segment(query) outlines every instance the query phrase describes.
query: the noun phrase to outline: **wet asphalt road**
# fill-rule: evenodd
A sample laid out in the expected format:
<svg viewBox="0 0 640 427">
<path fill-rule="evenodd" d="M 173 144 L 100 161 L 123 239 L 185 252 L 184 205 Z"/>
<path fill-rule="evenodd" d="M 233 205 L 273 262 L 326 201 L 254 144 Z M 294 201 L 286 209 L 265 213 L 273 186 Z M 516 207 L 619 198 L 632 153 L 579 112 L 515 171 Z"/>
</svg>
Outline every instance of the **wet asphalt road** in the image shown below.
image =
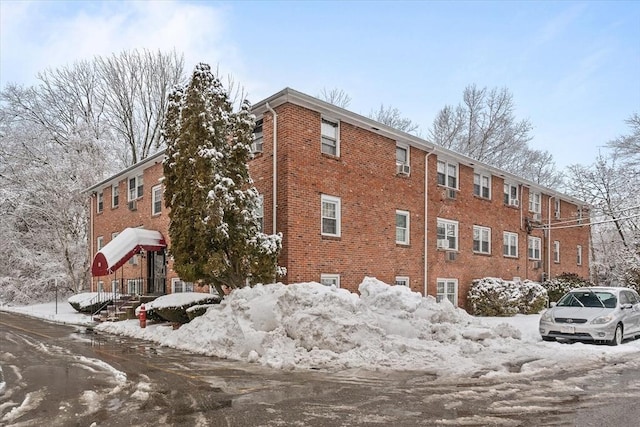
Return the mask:
<svg viewBox="0 0 640 427">
<path fill-rule="evenodd" d="M 87 332 L 85 328 L 58 325 L 0 311 L 0 385 L 0 425 L 15 426 L 367 426 L 617 426 L 636 425 L 640 419 L 640 362 L 635 355 L 610 366 L 601 365 L 532 376 L 519 372 L 519 365 L 510 366 L 515 375 L 504 378 L 489 379 L 478 373 L 475 378 L 439 378 L 426 372 L 393 372 L 345 371 L 334 373 L 314 371 L 282 371 L 251 364 L 195 355 L 132 339 Z"/>
</svg>

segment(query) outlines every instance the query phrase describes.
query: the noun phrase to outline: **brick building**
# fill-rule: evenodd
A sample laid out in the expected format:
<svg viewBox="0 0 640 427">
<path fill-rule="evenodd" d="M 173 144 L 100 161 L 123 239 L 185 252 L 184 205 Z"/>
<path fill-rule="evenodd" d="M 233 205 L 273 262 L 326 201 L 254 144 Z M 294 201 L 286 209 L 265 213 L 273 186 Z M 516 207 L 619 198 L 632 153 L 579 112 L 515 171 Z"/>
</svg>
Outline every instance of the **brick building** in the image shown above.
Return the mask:
<svg viewBox="0 0 640 427">
<path fill-rule="evenodd" d="M 287 88 L 252 107 L 257 120 L 253 150 L 256 156 L 249 162 L 250 173 L 263 199 L 263 231 L 283 233 L 283 250 L 278 264 L 288 269 L 282 283 L 316 281 L 355 290 L 365 276 L 373 276 L 386 282 L 406 285 L 415 291 L 450 300 L 463 307 L 471 280 L 487 276 L 539 280 L 567 272 L 588 277 L 589 230 L 586 207 L 578 200 L 497 169 L 310 96 Z M 94 274 L 92 289 L 120 286 L 123 292 L 166 293 L 192 289 L 192 284 L 180 282 L 163 250 L 136 242 L 112 244 L 122 253 L 105 268 L 96 268 L 97 251 L 111 251 L 106 245 L 128 226 L 157 231 L 159 241 L 170 246 L 167 211 L 162 202 L 162 153 L 158 153 L 91 187 L 90 248 Z"/>
</svg>

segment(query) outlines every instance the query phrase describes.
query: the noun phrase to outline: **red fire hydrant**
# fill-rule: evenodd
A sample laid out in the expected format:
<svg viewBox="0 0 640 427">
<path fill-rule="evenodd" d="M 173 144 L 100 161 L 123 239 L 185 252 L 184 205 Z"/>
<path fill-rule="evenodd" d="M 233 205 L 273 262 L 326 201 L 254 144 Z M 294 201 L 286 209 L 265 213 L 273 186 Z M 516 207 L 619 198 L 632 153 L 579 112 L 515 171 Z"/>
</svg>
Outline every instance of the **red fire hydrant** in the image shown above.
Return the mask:
<svg viewBox="0 0 640 427">
<path fill-rule="evenodd" d="M 141 329 L 146 327 L 146 309 L 144 303 L 140 305 L 139 312 L 139 319 Z"/>
</svg>

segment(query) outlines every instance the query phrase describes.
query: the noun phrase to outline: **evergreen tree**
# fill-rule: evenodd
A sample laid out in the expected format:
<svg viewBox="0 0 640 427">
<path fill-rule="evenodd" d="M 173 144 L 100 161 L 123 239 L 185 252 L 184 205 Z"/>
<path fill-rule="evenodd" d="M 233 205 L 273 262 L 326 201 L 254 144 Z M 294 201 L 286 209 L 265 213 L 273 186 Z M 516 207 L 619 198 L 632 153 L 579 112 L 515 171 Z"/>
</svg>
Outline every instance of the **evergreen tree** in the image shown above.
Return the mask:
<svg viewBox="0 0 640 427">
<path fill-rule="evenodd" d="M 277 268 L 276 264 L 281 245 L 281 235 L 266 235 L 260 232 L 256 212 L 259 196 L 249 175 L 247 167 L 255 122 L 248 101 L 243 101 L 238 112 L 234 110 L 228 93 L 207 64 L 198 64 L 187 87 L 176 87 L 170 95 L 163 133 L 167 147 L 164 166 L 165 204 L 170 210 L 169 234 L 171 239 L 170 252 L 174 259 L 174 268 L 183 280 L 192 281 L 201 280 L 214 286 L 222 296 L 222 284 L 236 289 L 248 283 L 269 282 L 275 280 Z"/>
</svg>

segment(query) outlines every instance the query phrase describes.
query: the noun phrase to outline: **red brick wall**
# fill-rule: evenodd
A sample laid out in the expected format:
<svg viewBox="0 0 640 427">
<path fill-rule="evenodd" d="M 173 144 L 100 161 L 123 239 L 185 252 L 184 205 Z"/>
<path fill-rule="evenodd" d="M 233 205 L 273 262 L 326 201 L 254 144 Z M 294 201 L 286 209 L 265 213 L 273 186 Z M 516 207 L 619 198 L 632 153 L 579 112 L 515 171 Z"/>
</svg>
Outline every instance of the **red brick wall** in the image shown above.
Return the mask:
<svg viewBox="0 0 640 427">
<path fill-rule="evenodd" d="M 520 185 L 520 207 L 505 206 L 503 202 L 503 177 L 492 176 L 490 201 L 473 195 L 473 166 L 459 164 L 459 188 L 455 201 L 448 198 L 444 187 L 437 186 L 437 167 L 438 153 L 430 154 L 414 147 L 410 149 L 410 176 L 396 176 L 396 141 L 345 122 L 340 122 L 340 156 L 332 156 L 321 153 L 320 113 L 294 104 L 286 103 L 277 107 L 278 177 L 277 231 L 283 233 L 283 249 L 279 262 L 289 273 L 281 279 L 284 283 L 319 281 L 321 274 L 340 274 L 342 287 L 355 292 L 365 276 L 372 276 L 391 284 L 397 276 L 409 276 L 412 290 L 425 293 L 425 255 L 427 259 L 427 294 L 435 296 L 437 278 L 458 279 L 458 304 L 464 307 L 467 290 L 473 279 L 489 276 L 538 280 L 547 268 L 547 241 L 543 229 L 534 229 L 530 235 L 542 238 L 542 267 L 527 258 L 528 242 L 524 219 L 533 215 L 528 212 L 529 188 Z M 162 173 L 162 163 L 156 162 L 144 171 L 144 195 L 138 202 L 138 211 L 128 211 L 126 203 L 127 180 L 120 181 L 120 207 L 111 210 L 111 187 L 104 188 L 105 211 L 97 215 L 93 204 L 95 226 L 92 241 L 95 250 L 96 236 L 103 235 L 105 244 L 110 241 L 111 233 L 129 226 L 140 226 L 161 231 L 168 241 L 168 216 L 165 207 L 159 216 L 151 218 L 151 187 L 158 183 Z M 263 153 L 257 155 L 248 165 L 256 187 L 264 198 L 264 216 L 265 232 L 272 233 L 273 139 L 274 120 L 268 111 L 263 118 Z M 551 262 L 551 278 L 563 272 L 572 272 L 588 278 L 588 227 L 551 230 L 551 240 L 561 240 L 561 263 Z M 341 198 L 341 237 L 321 236 L 321 198 L 322 194 Z M 437 221 L 438 217 L 459 222 L 459 250 L 456 260 L 448 260 L 446 251 L 437 249 Z M 410 245 L 398 245 L 395 241 L 395 210 L 410 211 Z M 473 254 L 473 225 L 489 227 L 491 231 L 491 254 Z M 503 257 L 503 231 L 518 233 L 518 258 Z M 428 159 L 428 176 L 427 245 L 425 249 L 425 159 Z M 575 217 L 577 210 L 575 205 L 562 200 L 561 214 L 564 219 Z M 542 194 L 542 222 L 547 224 L 549 196 Z M 583 264 L 576 265 L 576 245 L 583 246 Z M 125 276 L 140 266 L 124 266 Z M 167 289 L 174 274 L 169 263 Z M 553 217 L 554 207 L 552 199 L 552 224 L 559 222 Z"/>
</svg>

